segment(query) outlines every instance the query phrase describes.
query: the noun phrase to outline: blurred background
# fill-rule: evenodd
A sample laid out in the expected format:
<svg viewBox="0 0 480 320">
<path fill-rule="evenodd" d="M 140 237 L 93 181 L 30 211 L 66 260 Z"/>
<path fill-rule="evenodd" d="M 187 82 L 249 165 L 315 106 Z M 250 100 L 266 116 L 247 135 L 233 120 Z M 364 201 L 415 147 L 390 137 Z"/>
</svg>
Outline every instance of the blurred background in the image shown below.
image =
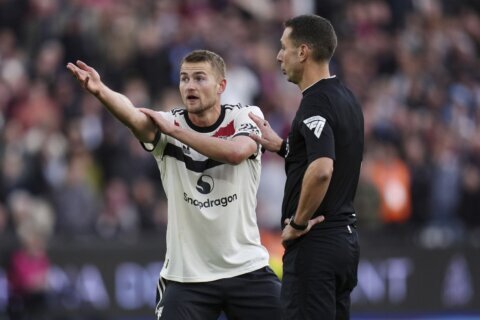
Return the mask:
<svg viewBox="0 0 480 320">
<path fill-rule="evenodd" d="M 127 95 L 135 105 L 164 111 L 182 105 L 177 90 L 179 61 L 192 49 L 205 48 L 218 52 L 226 59 L 228 85 L 222 102 L 259 105 L 275 130 L 286 136 L 301 97 L 298 88 L 285 80 L 276 61 L 283 21 L 294 15 L 314 12 L 331 20 L 338 34 L 339 44 L 330 70 L 350 87 L 362 103 L 365 119 L 365 155 L 356 201 L 362 249 L 358 285 L 352 296 L 353 319 L 480 319 L 480 0 L 46 0 L 0 0 L 0 319 L 116 319 L 133 320 L 153 319 L 155 285 L 165 251 L 166 201 L 155 160 L 124 127 L 105 110 L 99 102 L 83 91 L 66 69 L 66 64 L 79 59 L 96 68 L 108 86 Z M 264 154 L 261 184 L 258 196 L 258 218 L 263 242 L 270 250 L 272 266 L 281 277 L 280 210 L 284 181 L 283 160 L 276 155 Z"/>
</svg>

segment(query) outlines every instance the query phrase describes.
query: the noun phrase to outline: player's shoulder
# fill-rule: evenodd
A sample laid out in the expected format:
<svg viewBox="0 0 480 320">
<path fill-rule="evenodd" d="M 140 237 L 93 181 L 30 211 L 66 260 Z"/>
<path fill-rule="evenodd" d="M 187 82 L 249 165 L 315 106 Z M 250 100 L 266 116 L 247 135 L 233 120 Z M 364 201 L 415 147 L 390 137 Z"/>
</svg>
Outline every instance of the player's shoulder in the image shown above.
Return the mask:
<svg viewBox="0 0 480 320">
<path fill-rule="evenodd" d="M 239 103 L 235 104 L 224 104 L 221 106 L 227 110 L 232 111 L 244 110 L 248 110 L 254 108 L 258 108 L 258 106 L 245 104 Z"/>
<path fill-rule="evenodd" d="M 185 108 L 183 107 L 175 107 L 165 113 L 174 118 L 184 117 L 185 113 L 187 112 Z"/>
<path fill-rule="evenodd" d="M 243 114 L 248 115 L 249 112 L 252 112 L 258 115 L 262 115 L 263 117 L 263 114 L 258 106 L 238 103 L 239 104 L 225 104 L 221 106 L 225 109 L 226 114 L 230 114 L 232 116 L 238 116 Z"/>
</svg>

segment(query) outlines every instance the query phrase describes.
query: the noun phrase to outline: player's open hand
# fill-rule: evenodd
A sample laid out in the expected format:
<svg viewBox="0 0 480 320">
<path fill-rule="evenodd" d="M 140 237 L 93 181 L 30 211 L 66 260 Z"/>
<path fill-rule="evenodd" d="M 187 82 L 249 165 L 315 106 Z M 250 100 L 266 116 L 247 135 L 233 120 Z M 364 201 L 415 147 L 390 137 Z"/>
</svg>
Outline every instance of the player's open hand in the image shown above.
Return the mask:
<svg viewBox="0 0 480 320">
<path fill-rule="evenodd" d="M 298 238 L 309 232 L 313 226 L 324 221 L 325 217 L 322 215 L 319 216 L 309 220 L 307 228 L 304 230 L 297 230 L 290 226 L 290 220 L 289 218 L 285 219 L 284 223 L 286 225 L 282 232 L 281 239 L 282 237 L 282 244 L 285 248 L 287 242 Z"/>
<path fill-rule="evenodd" d="M 170 135 L 174 129 L 174 124 L 165 119 L 160 113 L 150 109 L 144 108 L 139 108 L 140 111 L 150 117 L 155 124 L 161 132 Z"/>
<path fill-rule="evenodd" d="M 97 71 L 83 62 L 79 60 L 75 63 L 68 63 L 67 68 L 77 79 L 83 88 L 84 88 L 94 95 L 97 96 L 100 90 L 102 83 L 99 75 Z"/>
<path fill-rule="evenodd" d="M 262 136 L 257 135 L 253 133 L 250 133 L 250 137 L 258 143 L 262 145 L 265 149 L 269 151 L 276 152 L 280 150 L 283 141 L 273 130 L 269 124 L 266 120 L 250 112 L 249 114 L 250 118 L 254 121 L 260 130 L 262 134 Z"/>
</svg>

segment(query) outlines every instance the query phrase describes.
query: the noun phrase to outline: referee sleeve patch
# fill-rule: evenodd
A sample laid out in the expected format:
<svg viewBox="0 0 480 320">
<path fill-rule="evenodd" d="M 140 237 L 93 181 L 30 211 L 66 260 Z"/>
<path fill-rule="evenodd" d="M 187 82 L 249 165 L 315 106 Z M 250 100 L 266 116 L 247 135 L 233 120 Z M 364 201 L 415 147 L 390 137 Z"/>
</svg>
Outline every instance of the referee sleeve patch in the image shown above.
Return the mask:
<svg viewBox="0 0 480 320">
<path fill-rule="evenodd" d="M 319 138 L 326 122 L 326 119 L 322 117 L 317 115 L 318 116 L 313 116 L 303 121 L 304 123 L 309 129 L 313 131 L 315 136 Z"/>
</svg>

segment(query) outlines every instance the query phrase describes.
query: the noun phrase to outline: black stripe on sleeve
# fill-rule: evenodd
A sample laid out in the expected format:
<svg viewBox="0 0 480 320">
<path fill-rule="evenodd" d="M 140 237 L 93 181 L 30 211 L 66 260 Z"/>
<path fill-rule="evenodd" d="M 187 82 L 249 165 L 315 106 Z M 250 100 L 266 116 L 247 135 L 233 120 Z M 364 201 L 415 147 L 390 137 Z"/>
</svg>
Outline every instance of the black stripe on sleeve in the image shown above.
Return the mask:
<svg viewBox="0 0 480 320">
<path fill-rule="evenodd" d="M 149 152 L 151 152 L 154 150 L 160 139 L 161 134 L 159 130 L 157 130 L 155 137 L 153 142 L 148 143 L 140 141 L 140 143 L 143 149 Z"/>
</svg>

